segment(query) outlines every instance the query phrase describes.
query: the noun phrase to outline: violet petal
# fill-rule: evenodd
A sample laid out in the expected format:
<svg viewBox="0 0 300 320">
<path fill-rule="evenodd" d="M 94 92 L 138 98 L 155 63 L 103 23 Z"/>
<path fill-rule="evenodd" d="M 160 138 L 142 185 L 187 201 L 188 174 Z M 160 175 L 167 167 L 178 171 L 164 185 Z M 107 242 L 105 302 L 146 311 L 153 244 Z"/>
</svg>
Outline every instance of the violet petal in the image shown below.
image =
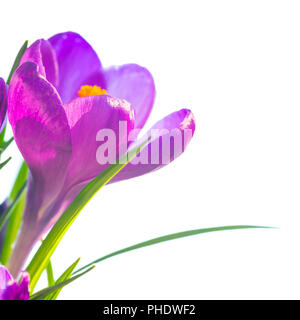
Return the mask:
<svg viewBox="0 0 300 320">
<path fill-rule="evenodd" d="M 56 87 L 58 86 L 59 80 L 58 69 L 58 65 L 55 52 L 50 43 L 47 40 L 41 39 L 34 42 L 25 52 L 21 60 L 20 65 L 25 62 L 29 61 L 33 62 L 37 64 L 39 68 L 39 73 L 47 79 L 50 83 Z"/>
<path fill-rule="evenodd" d="M 70 102 L 74 96 L 74 92 L 77 92 L 83 84 L 82 81 L 86 79 L 95 72 L 101 70 L 101 63 L 97 55 L 91 46 L 79 34 L 72 32 L 65 32 L 53 36 L 49 40 L 56 54 L 59 67 L 59 84 L 58 91 L 64 103 Z"/>
<path fill-rule="evenodd" d="M 105 71 L 105 76 L 106 86 L 105 88 L 110 95 L 127 100 L 133 107 L 135 111 L 135 127 L 141 129 L 144 125 L 150 114 L 154 103 L 155 95 L 155 87 L 153 78 L 151 74 L 147 69 L 136 64 L 128 64 L 117 67 L 112 67 L 106 70 Z"/>
<path fill-rule="evenodd" d="M 163 167 L 174 160 L 184 152 L 188 144 L 192 138 L 195 130 L 195 121 L 193 115 L 190 110 L 183 109 L 169 115 L 158 122 L 150 129 L 144 137 L 135 142 L 133 146 L 141 144 L 145 139 L 151 136 L 151 139 L 146 147 L 121 171 L 108 183 L 111 183 L 143 175 Z M 144 159 L 146 163 L 137 163 L 137 158 Z M 155 136 L 157 130 L 163 130 L 159 136 Z M 174 135 L 178 144 L 175 144 L 173 138 L 169 139 Z M 170 141 L 170 146 L 165 142 Z"/>
</svg>

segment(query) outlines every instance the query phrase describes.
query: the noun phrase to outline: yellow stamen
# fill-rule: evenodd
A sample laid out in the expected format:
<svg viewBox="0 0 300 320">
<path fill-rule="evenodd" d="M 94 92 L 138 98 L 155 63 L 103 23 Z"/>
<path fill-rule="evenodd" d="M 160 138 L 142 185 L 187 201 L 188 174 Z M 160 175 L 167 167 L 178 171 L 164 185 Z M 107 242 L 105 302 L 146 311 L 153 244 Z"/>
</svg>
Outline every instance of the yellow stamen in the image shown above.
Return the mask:
<svg viewBox="0 0 300 320">
<path fill-rule="evenodd" d="M 78 92 L 78 94 L 80 97 L 84 97 L 96 95 L 106 95 L 107 93 L 105 89 L 103 89 L 99 86 L 94 85 L 94 86 L 87 85 L 83 85 Z"/>
</svg>

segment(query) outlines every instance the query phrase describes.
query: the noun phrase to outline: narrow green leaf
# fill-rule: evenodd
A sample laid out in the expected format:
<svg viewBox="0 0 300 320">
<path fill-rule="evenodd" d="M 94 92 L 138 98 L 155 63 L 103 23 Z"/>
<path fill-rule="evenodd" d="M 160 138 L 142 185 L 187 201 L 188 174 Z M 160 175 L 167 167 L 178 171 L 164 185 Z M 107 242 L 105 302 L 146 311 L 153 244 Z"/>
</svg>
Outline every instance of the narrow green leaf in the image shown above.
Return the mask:
<svg viewBox="0 0 300 320">
<path fill-rule="evenodd" d="M 20 49 L 16 57 L 12 67 L 8 78 L 6 83 L 9 85 L 14 72 L 18 67 L 20 63 L 22 57 L 26 50 L 28 45 L 28 41 L 26 40 Z"/>
<path fill-rule="evenodd" d="M 167 235 L 159 237 L 146 241 L 139 243 L 134 245 L 114 252 L 95 260 L 74 272 L 75 274 L 93 265 L 112 257 L 131 251 L 152 245 L 168 241 L 195 235 L 212 232 L 220 231 L 233 230 L 242 229 L 265 228 L 271 228 L 269 227 L 258 226 L 246 225 L 238 225 L 236 226 L 227 226 L 208 228 L 198 229 L 180 232 Z"/>
<path fill-rule="evenodd" d="M 24 193 L 25 193 L 26 186 L 26 182 L 25 182 L 18 194 L 15 198 L 14 200 L 4 212 L 1 216 L 0 219 L 0 231 L 1 231 L 5 224 L 8 219 L 11 215 L 18 204 L 23 194 Z"/>
<path fill-rule="evenodd" d="M 7 141 L 2 143 L 1 145 L 0 143 L 0 154 L 4 152 L 14 139 L 13 137 L 11 138 Z"/>
<path fill-rule="evenodd" d="M 91 271 L 94 267 L 94 266 L 84 272 L 77 275 L 73 277 L 52 286 L 44 289 L 34 294 L 30 297 L 30 300 L 42 300 L 46 298 L 53 292 L 55 292 L 59 289 L 60 289 L 74 281 L 85 274 Z"/>
<path fill-rule="evenodd" d="M 0 134 L 0 144 L 3 144 L 5 138 L 6 128 L 6 124 Z"/>
<path fill-rule="evenodd" d="M 50 260 L 49 261 L 49 262 L 46 269 L 48 284 L 48 286 L 53 286 L 55 283 L 53 272 L 52 264 Z"/>
<path fill-rule="evenodd" d="M 78 215 L 92 197 L 130 161 L 134 158 L 134 156 L 140 152 L 142 148 L 146 145 L 150 138 L 149 139 L 133 150 L 121 157 L 116 164 L 111 165 L 88 184 L 76 197 L 53 227 L 41 245 L 27 268 L 31 280 L 30 285 L 32 290 L 33 290 L 42 272 L 45 268 L 50 258 L 61 240 Z"/>
<path fill-rule="evenodd" d="M 79 257 L 68 269 L 64 271 L 64 272 L 57 280 L 53 285 L 56 284 L 58 284 L 64 281 L 69 279 L 72 275 L 72 274 L 80 259 Z M 55 291 L 54 291 L 47 296 L 44 300 L 56 300 L 58 296 L 62 289 L 63 288 L 59 288 Z"/>
<path fill-rule="evenodd" d="M 0 164 L 0 169 L 2 169 L 11 159 L 11 157 L 8 158 L 8 159 L 1 163 Z"/>
<path fill-rule="evenodd" d="M 25 162 L 22 162 L 16 179 L 10 194 L 9 198 L 12 202 L 19 192 L 22 186 L 23 186 L 27 179 L 28 172 L 28 168 Z"/>
<path fill-rule="evenodd" d="M 10 257 L 12 250 L 12 246 L 16 239 L 20 226 L 21 226 L 22 216 L 24 210 L 26 199 L 26 192 L 24 192 L 21 197 L 20 200 L 13 210 L 7 224 L 5 236 L 2 248 L 1 256 L 0 260 L 1 264 L 6 265 Z M 19 170 L 18 174 L 11 192 L 9 198 L 9 202 L 13 202 L 22 187 L 27 179 L 28 168 L 25 162 L 23 162 Z"/>
</svg>

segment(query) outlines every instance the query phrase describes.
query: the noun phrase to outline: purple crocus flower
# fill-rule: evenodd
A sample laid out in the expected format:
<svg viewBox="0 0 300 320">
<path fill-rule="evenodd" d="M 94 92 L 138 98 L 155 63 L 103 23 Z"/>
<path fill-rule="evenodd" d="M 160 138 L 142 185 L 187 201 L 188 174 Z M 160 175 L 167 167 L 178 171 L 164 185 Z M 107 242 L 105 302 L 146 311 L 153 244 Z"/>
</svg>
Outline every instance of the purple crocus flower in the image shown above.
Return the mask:
<svg viewBox="0 0 300 320">
<path fill-rule="evenodd" d="M 29 277 L 27 272 L 23 271 L 21 274 L 21 278 L 20 283 L 16 281 L 5 267 L 0 265 L 0 300 L 28 300 L 29 298 Z"/>
<path fill-rule="evenodd" d="M 126 146 L 130 133 L 135 129 L 141 129 L 150 115 L 154 102 L 155 90 L 153 78 L 147 69 L 135 64 L 129 64 L 118 67 L 103 68 L 97 55 L 90 45 L 78 34 L 71 32 L 58 34 L 47 40 L 38 40 L 29 47 L 11 81 L 8 94 L 8 114 L 16 142 L 30 170 L 28 185 L 28 193 L 21 231 L 8 267 L 14 275 L 18 274 L 29 251 L 37 240 L 55 223 L 65 209 L 83 187 L 106 168 L 108 164 L 99 164 L 95 156 L 101 143 L 95 139 L 100 129 L 111 129 L 116 135 L 116 159 L 120 156 L 119 150 Z M 170 162 L 181 154 L 192 137 L 195 129 L 195 122 L 191 111 L 183 109 L 169 115 L 154 125 L 152 129 L 168 129 L 163 135 L 151 138 L 148 145 L 144 150 L 156 150 L 154 157 L 158 161 L 135 164 L 136 158 L 114 177 L 113 182 L 139 176 L 162 167 L 167 163 L 162 162 L 163 154 L 161 143 L 163 138 L 169 138 L 171 130 L 176 129 L 178 133 L 191 132 L 184 141 L 182 150 L 176 150 L 173 142 L 170 146 Z M 127 128 L 125 132 L 119 126 L 120 122 L 125 123 Z M 150 153 L 145 155 L 143 150 L 139 156 L 150 159 Z"/>
<path fill-rule="evenodd" d="M 5 81 L 1 78 L 0 79 L 0 133 L 1 133 L 5 125 L 6 116 L 7 100 L 7 89 Z"/>
</svg>

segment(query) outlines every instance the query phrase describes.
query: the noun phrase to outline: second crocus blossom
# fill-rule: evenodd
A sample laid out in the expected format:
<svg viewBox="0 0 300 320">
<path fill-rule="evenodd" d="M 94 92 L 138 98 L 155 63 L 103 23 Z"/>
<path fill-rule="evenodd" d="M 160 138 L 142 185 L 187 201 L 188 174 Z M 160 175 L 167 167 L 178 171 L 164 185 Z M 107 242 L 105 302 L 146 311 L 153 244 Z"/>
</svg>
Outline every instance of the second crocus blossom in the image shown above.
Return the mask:
<svg viewBox="0 0 300 320">
<path fill-rule="evenodd" d="M 130 132 L 134 129 L 141 129 L 149 116 L 153 105 L 155 92 L 152 76 L 146 69 L 134 64 L 103 69 L 99 59 L 90 45 L 77 34 L 68 32 L 56 35 L 48 40 L 37 40 L 25 53 L 22 64 L 13 76 L 8 95 L 8 116 L 13 129 L 15 140 L 30 170 L 27 200 L 21 231 L 9 265 L 13 275 L 18 274 L 32 246 L 57 220 L 65 208 L 85 185 L 105 169 L 109 164 L 99 164 L 96 158 L 97 150 L 101 144 L 96 138 L 98 131 L 104 129 L 111 129 L 117 138 L 115 145 L 116 150 L 127 143 Z M 170 145 L 170 162 L 181 154 L 192 137 L 195 129 L 195 122 L 192 114 L 187 108 L 171 114 L 154 125 L 152 129 L 167 129 L 163 136 L 168 138 L 174 128 L 180 133 L 189 130 L 190 134 L 186 140 L 182 149 L 178 151 L 174 151 L 174 144 Z M 158 143 L 156 162 L 136 163 L 135 158 L 112 180 L 116 181 L 135 177 L 157 169 L 165 165 L 162 161 L 161 137 L 153 137 L 147 146 L 147 150 L 153 150 Z M 119 122 L 125 123 L 127 128 L 126 132 L 120 132 Z M 117 150 L 116 157 L 120 156 Z"/>
<path fill-rule="evenodd" d="M 6 118 L 7 98 L 7 90 L 5 81 L 1 78 L 0 79 L 0 133 L 1 133 L 4 127 Z"/>
<path fill-rule="evenodd" d="M 29 298 L 29 277 L 27 273 L 28 272 L 22 272 L 20 282 L 16 281 L 5 267 L 0 265 L 0 300 L 28 300 Z"/>
</svg>

